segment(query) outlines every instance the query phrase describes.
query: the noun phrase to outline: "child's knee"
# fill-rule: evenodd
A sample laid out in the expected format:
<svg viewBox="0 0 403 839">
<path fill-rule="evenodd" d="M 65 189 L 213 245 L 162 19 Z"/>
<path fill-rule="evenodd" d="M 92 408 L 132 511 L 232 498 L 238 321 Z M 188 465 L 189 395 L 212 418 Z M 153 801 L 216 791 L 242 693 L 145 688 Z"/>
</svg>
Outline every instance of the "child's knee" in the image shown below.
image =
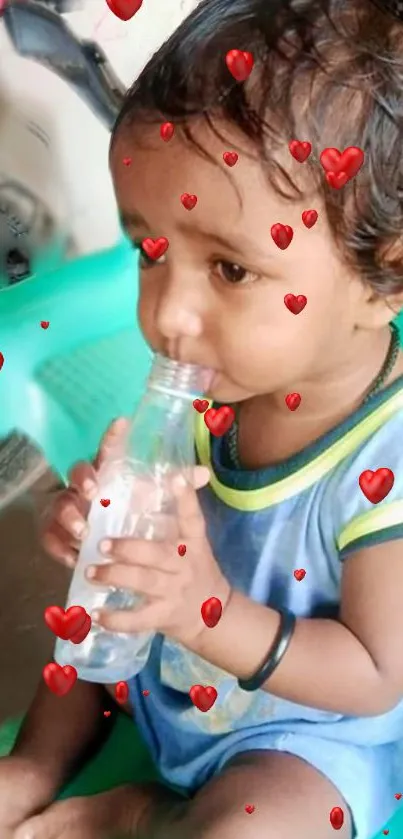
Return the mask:
<svg viewBox="0 0 403 839">
<path fill-rule="evenodd" d="M 186 819 L 182 824 L 183 835 L 190 836 L 194 839 L 233 839 L 238 836 L 244 839 L 289 839 L 295 839 L 295 831 L 291 833 L 284 832 L 284 825 L 280 827 L 278 821 L 271 824 L 266 808 L 258 814 L 258 808 L 248 813 L 244 805 L 239 807 L 239 812 L 225 810 L 221 813 L 210 814 L 206 812 L 205 816 L 198 810 L 197 817 L 191 813 L 191 806 Z M 244 794 L 247 795 L 247 789 Z"/>
</svg>

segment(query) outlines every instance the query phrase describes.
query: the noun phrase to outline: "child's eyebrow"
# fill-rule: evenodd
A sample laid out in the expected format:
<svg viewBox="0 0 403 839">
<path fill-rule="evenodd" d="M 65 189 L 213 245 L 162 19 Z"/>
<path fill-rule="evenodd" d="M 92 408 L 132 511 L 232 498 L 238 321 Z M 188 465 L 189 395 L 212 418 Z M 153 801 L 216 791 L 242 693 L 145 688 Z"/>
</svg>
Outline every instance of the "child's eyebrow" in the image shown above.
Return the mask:
<svg viewBox="0 0 403 839">
<path fill-rule="evenodd" d="M 247 240 L 241 237 L 232 241 L 215 232 L 205 230 L 197 226 L 192 226 L 191 232 L 187 225 L 178 225 L 178 229 L 187 233 L 192 232 L 200 237 L 216 244 L 239 255 L 244 258 L 251 254 L 263 260 L 273 258 L 271 254 L 261 248 L 255 241 Z M 268 243 L 270 238 L 268 234 Z"/>
<path fill-rule="evenodd" d="M 269 259 L 273 258 L 271 254 L 261 248 L 254 242 L 240 238 L 237 240 L 232 241 L 215 232 L 202 229 L 201 227 L 192 225 L 191 229 L 187 224 L 179 224 L 178 229 L 182 232 L 188 235 L 192 233 L 217 245 L 233 252 L 244 258 L 248 252 L 263 260 Z M 147 223 L 140 213 L 133 211 L 121 211 L 120 216 L 121 224 L 126 228 L 142 226 L 148 227 Z"/>
</svg>

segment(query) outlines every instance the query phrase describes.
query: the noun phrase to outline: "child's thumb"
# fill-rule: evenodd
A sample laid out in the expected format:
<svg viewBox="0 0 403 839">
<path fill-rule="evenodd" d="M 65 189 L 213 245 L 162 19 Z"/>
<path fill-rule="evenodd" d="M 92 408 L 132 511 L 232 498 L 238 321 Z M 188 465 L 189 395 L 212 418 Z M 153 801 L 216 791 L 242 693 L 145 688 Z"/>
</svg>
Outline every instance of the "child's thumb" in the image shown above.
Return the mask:
<svg viewBox="0 0 403 839">
<path fill-rule="evenodd" d="M 101 441 L 94 463 L 94 467 L 97 471 L 102 464 L 112 456 L 118 458 L 120 453 L 123 454 L 126 435 L 129 428 L 129 419 L 121 417 L 113 421 L 105 433 Z"/>
<path fill-rule="evenodd" d="M 193 470 L 192 480 L 192 484 L 195 490 L 197 490 L 205 486 L 209 483 L 211 475 L 208 467 L 204 466 L 196 466 Z"/>
</svg>

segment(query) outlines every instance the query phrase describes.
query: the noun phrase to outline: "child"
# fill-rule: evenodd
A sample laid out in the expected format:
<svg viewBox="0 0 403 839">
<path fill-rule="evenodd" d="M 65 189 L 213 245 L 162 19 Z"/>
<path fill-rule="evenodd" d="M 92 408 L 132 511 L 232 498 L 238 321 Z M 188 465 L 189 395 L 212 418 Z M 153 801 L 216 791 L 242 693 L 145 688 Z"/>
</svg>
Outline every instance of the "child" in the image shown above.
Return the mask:
<svg viewBox="0 0 403 839">
<path fill-rule="evenodd" d="M 403 356 L 390 322 L 403 306 L 403 104 L 403 26 L 369 0 L 207 0 L 194 12 L 150 62 L 127 96 L 111 141 L 111 167 L 122 220 L 141 260 L 139 322 L 150 347 L 168 356 L 214 369 L 210 398 L 236 409 L 236 422 L 223 437 L 211 437 L 201 416 L 196 441 L 200 466 L 194 477 L 201 490 L 177 488 L 182 540 L 188 551 L 180 558 L 176 545 L 148 545 L 128 539 L 113 541 L 105 551 L 114 562 L 91 570 L 93 582 L 140 591 L 147 601 L 139 611 L 96 615 L 99 624 L 116 632 L 158 631 L 147 666 L 129 685 L 136 721 L 166 782 L 190 795 L 188 800 L 159 786 L 126 787 L 92 798 L 47 805 L 72 767 L 94 741 L 100 723 L 101 688 L 80 682 L 62 702 L 41 688 L 11 757 L 4 759 L 1 777 L 5 830 L 15 839 L 101 839 L 113 828 L 138 839 L 330 839 L 335 836 L 329 813 L 339 807 L 344 813 L 339 839 L 370 839 L 392 814 L 403 778 L 399 752 L 403 732 L 402 595 L 403 579 Z M 44 539 L 50 553 L 73 564 L 97 471 L 87 464 L 74 469 L 71 488 L 60 494 Z M 342 185 L 327 178 L 319 156 L 328 147 L 363 149 L 365 163 Z M 253 53 L 254 65 L 247 79 L 235 81 L 225 62 L 232 49 Z M 200 604 L 213 595 L 223 601 L 223 615 L 214 630 L 203 626 Z M 194 707 L 188 692 L 195 685 L 215 687 L 219 695 L 208 713 Z M 280 249 L 269 231 L 278 222 L 293 229 L 292 243 Z M 170 246 L 158 260 L 151 258 L 142 240 L 166 237 Z M 313 150 L 305 162 L 296 161 L 288 148 L 291 141 L 310 142 Z M 175 134 L 167 143 L 160 138 L 160 124 L 174 122 Z M 319 220 L 309 228 L 301 221 L 304 210 L 317 210 Z M 197 206 L 188 211 L 179 200 L 184 193 L 197 196 Z M 121 432 L 121 422 L 106 436 L 106 449 Z M 229 167 L 223 153 L 236 151 L 239 160 Z M 27 784 L 25 777 L 36 765 L 36 778 Z"/>
</svg>

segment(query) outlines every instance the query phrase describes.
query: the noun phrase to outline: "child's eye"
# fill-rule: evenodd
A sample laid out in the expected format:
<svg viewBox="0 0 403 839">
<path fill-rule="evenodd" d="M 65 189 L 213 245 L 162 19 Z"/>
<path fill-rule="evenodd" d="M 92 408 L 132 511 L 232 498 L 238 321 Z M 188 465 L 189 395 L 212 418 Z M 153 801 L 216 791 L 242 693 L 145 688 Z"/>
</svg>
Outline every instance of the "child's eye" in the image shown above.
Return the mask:
<svg viewBox="0 0 403 839">
<path fill-rule="evenodd" d="M 162 256 L 157 260 L 150 258 L 144 250 L 142 246 L 142 240 L 133 242 L 135 249 L 139 251 L 140 261 L 140 269 L 144 270 L 160 265 L 164 264 L 165 260 L 165 255 Z"/>
<path fill-rule="evenodd" d="M 257 275 L 249 271 L 239 264 L 229 262 L 225 260 L 218 260 L 213 263 L 213 269 L 220 279 L 232 284 L 244 284 L 248 282 L 252 282 L 256 279 Z"/>
</svg>

